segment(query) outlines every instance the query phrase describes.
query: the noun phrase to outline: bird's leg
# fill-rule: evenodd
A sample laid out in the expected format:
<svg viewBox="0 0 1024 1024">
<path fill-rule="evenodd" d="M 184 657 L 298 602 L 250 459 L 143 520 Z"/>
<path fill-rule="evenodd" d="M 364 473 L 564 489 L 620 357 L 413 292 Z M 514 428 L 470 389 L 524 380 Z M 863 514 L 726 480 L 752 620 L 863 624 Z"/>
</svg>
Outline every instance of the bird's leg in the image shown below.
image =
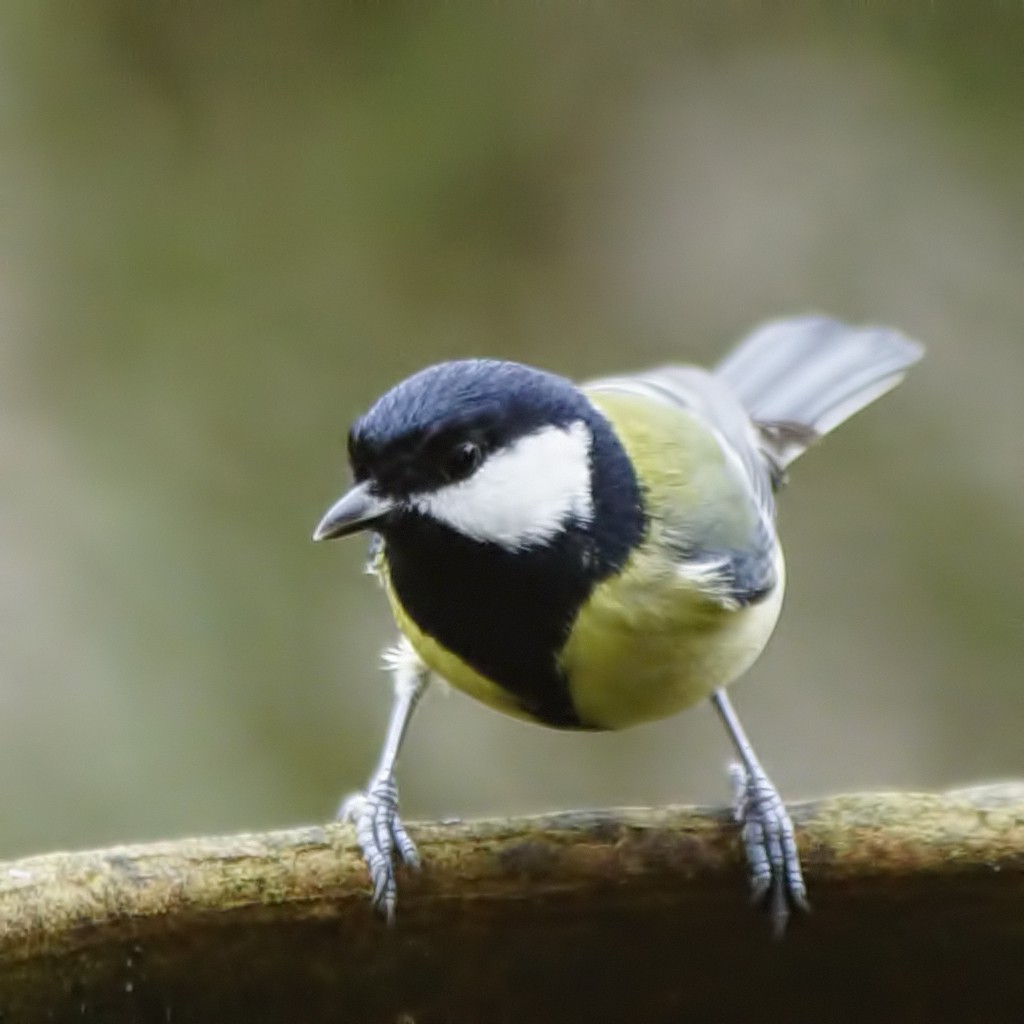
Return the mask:
<svg viewBox="0 0 1024 1024">
<path fill-rule="evenodd" d="M 344 800 L 339 810 L 339 818 L 354 823 L 357 841 L 367 865 L 373 887 L 372 904 L 389 922 L 393 922 L 397 897 L 397 888 L 394 863 L 395 856 L 414 869 L 420 865 L 419 854 L 398 815 L 398 795 L 395 767 L 413 713 L 429 681 L 429 671 L 405 639 L 386 654 L 386 666 L 393 674 L 394 698 L 384 744 L 377 767 L 364 791 L 352 794 Z"/>
<path fill-rule="evenodd" d="M 741 762 L 732 765 L 730 770 L 734 791 L 736 820 L 742 825 L 742 837 L 749 865 L 752 894 L 756 903 L 768 896 L 773 930 L 778 938 L 783 934 L 793 906 L 807 912 L 809 908 L 792 822 L 778 793 L 760 763 L 724 690 L 717 690 L 712 695 L 711 700 L 723 721 L 737 750 Z"/>
</svg>

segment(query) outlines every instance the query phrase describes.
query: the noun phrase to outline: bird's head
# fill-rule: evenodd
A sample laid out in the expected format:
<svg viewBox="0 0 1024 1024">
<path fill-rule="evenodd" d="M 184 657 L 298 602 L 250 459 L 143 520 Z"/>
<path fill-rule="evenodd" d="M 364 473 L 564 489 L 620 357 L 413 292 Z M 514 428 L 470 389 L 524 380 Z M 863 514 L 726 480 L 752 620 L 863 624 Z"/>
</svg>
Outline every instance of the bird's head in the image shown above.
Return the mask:
<svg viewBox="0 0 1024 1024">
<path fill-rule="evenodd" d="M 329 509 L 314 532 L 314 540 L 331 539 L 369 528 L 386 536 L 402 523 L 425 519 L 474 541 L 516 551 L 546 545 L 571 526 L 586 527 L 594 517 L 593 475 L 595 410 L 580 390 L 563 378 L 515 363 L 490 360 L 466 360 L 441 363 L 411 376 L 383 395 L 351 428 L 347 445 L 355 485 Z"/>
</svg>

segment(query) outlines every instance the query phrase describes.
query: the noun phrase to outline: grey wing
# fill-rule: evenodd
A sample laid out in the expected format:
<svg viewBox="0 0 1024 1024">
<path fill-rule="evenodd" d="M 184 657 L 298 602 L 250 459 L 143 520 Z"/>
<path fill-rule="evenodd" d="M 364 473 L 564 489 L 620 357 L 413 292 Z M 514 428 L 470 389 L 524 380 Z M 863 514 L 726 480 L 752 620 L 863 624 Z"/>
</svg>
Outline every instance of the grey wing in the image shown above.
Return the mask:
<svg viewBox="0 0 1024 1024">
<path fill-rule="evenodd" d="M 587 390 L 612 390 L 638 395 L 673 406 L 691 410 L 719 440 L 722 445 L 739 463 L 759 508 L 769 518 L 774 517 L 773 482 L 774 467 L 766 454 L 762 434 L 728 384 L 710 372 L 698 367 L 681 365 L 660 367 L 639 374 L 605 378 L 589 382 L 585 386 Z"/>
<path fill-rule="evenodd" d="M 586 391 L 611 391 L 629 394 L 690 411 L 717 441 L 724 454 L 729 480 L 723 490 L 728 497 L 710 502 L 706 509 L 689 510 L 683 522 L 667 532 L 667 543 L 676 554 L 681 572 L 695 582 L 707 595 L 726 607 L 743 607 L 757 602 L 771 593 L 777 580 L 777 541 L 774 528 L 773 469 L 762 448 L 759 431 L 727 385 L 703 369 L 686 366 L 669 366 L 636 375 L 602 379 L 587 383 Z"/>
<path fill-rule="evenodd" d="M 763 519 L 758 519 L 744 544 L 719 545 L 702 542 L 694 543 L 693 539 L 681 537 L 674 543 L 670 541 L 668 547 L 675 553 L 680 574 L 696 584 L 704 595 L 723 607 L 738 609 L 758 603 L 772 593 L 778 581 L 778 542 L 774 532 Z"/>
<path fill-rule="evenodd" d="M 894 329 L 879 326 L 855 327 L 821 316 L 805 316 L 770 322 L 751 333 L 711 372 L 691 366 L 667 366 L 634 375 L 593 381 L 587 388 L 623 391 L 691 410 L 711 430 L 739 466 L 760 517 L 748 544 L 720 559 L 722 577 L 736 594 L 756 593 L 756 580 L 771 575 L 775 549 L 773 492 L 783 480 L 785 468 L 814 441 L 897 385 L 911 365 L 922 357 L 923 347 Z M 696 548 L 687 555 L 696 567 L 715 553 Z"/>
<path fill-rule="evenodd" d="M 761 506 L 772 509 L 772 492 L 784 478 L 784 469 L 816 440 L 900 383 L 908 368 L 922 357 L 923 346 L 891 328 L 879 326 L 855 327 L 823 316 L 811 315 L 768 322 L 748 335 L 710 372 L 691 366 L 666 366 L 632 376 L 597 381 L 594 385 L 629 390 L 694 410 L 726 440 L 746 469 Z"/>
</svg>

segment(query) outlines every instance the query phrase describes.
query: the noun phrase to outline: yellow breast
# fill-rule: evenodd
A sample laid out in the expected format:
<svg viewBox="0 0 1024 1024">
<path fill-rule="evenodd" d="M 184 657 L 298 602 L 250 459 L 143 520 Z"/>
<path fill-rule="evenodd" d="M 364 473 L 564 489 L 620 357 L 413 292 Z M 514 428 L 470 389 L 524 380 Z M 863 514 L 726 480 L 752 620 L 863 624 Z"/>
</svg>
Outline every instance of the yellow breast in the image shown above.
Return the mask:
<svg viewBox="0 0 1024 1024">
<path fill-rule="evenodd" d="M 778 618 L 784 589 L 782 555 L 778 559 L 779 585 L 764 602 L 734 611 L 708 601 L 683 576 L 665 574 L 664 565 L 647 551 L 638 551 L 617 578 L 605 582 L 582 608 L 560 658 L 580 720 L 594 729 L 620 729 L 672 715 L 707 698 L 713 690 L 732 683 L 754 663 L 769 639 Z M 397 600 L 384 571 L 382 575 L 396 623 L 428 668 L 453 686 L 498 711 L 528 721 L 533 720 L 507 692 L 422 631 Z"/>
<path fill-rule="evenodd" d="M 579 718 L 598 728 L 619 729 L 672 715 L 708 697 L 712 691 L 733 682 L 751 666 L 767 643 L 778 618 L 783 596 L 783 560 L 780 552 L 777 562 L 780 583 L 764 601 L 741 609 L 728 609 L 701 596 L 688 579 L 666 572 L 664 564 L 644 552 L 637 552 L 619 577 L 604 583 L 581 610 L 561 658 Z"/>
</svg>

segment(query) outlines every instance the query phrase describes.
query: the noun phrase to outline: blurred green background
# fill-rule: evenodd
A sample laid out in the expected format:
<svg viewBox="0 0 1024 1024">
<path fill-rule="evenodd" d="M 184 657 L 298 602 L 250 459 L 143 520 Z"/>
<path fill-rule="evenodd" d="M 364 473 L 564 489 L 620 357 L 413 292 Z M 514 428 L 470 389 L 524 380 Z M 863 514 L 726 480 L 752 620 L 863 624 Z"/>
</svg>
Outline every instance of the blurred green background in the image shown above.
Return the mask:
<svg viewBox="0 0 1024 1024">
<path fill-rule="evenodd" d="M 1019 4 L 423 4 L 16 2 L 0 13 L 0 854 L 324 820 L 373 767 L 391 698 L 378 655 L 393 634 L 382 593 L 362 574 L 363 542 L 313 547 L 308 534 L 346 481 L 343 441 L 348 422 L 397 378 L 432 360 L 497 354 L 583 377 L 673 359 L 712 360 L 763 318 L 812 310 L 899 326 L 927 343 L 928 357 L 902 387 L 800 462 L 780 510 L 791 570 L 787 609 L 770 651 L 733 693 L 754 744 L 787 797 L 870 787 L 933 787 L 1024 773 L 1024 232 L 1023 11 Z M 518 723 L 436 688 L 417 717 L 399 776 L 407 816 L 462 815 L 615 803 L 726 800 L 728 743 L 709 708 L 618 736 L 565 735 Z"/>
</svg>

